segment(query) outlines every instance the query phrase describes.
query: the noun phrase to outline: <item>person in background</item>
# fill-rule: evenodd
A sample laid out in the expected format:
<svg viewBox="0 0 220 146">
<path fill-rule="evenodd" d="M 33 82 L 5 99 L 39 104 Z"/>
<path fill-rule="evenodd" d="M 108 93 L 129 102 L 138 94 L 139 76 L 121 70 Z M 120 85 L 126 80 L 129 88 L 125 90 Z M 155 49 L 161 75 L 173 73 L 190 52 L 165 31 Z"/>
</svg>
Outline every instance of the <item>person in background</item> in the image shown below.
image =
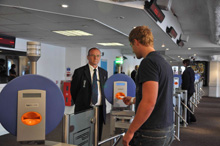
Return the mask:
<svg viewBox="0 0 220 146">
<path fill-rule="evenodd" d="M 11 68 L 9 71 L 9 81 L 14 80 L 12 79 L 16 78 L 17 74 L 16 76 L 16 71 L 15 70 L 16 66 L 17 65 L 13 64 L 12 63 Z"/>
<path fill-rule="evenodd" d="M 136 98 L 128 97 L 124 97 L 123 100 L 126 105 L 135 104 L 135 116 L 126 133 L 123 138 L 123 145 L 126 146 L 132 145 L 130 146 L 168 146 L 172 143 L 174 130 L 173 125 L 173 72 L 171 67 L 167 61 L 154 49 L 153 35 L 150 29 L 146 26 L 138 26 L 131 31 L 129 35 L 129 41 L 134 53 L 138 59 L 144 58 L 143 59 L 140 64 L 136 78 Z"/>
<path fill-rule="evenodd" d="M 7 70 L 5 66 L 5 59 L 1 58 L 0 59 L 0 83 L 7 83 L 8 81 Z"/>
<path fill-rule="evenodd" d="M 191 110 L 190 104 L 190 100 L 192 96 L 195 91 L 194 85 L 195 79 L 195 75 L 194 71 L 190 66 L 190 61 L 189 59 L 185 59 L 184 61 L 183 59 L 183 64 L 185 68 L 185 69 L 182 75 L 182 83 L 181 87 L 183 90 L 187 90 L 187 105 Z M 187 121 L 188 123 L 192 122 L 196 122 L 196 118 L 195 115 L 194 115 L 187 110 Z"/>
<path fill-rule="evenodd" d="M 101 51 L 97 48 L 91 48 L 88 52 L 87 58 L 88 60 L 88 64 L 86 65 L 76 69 L 72 77 L 71 86 L 71 92 L 73 104 L 75 104 L 75 113 L 78 113 L 94 107 L 92 106 L 98 106 L 99 114 L 99 142 L 101 139 L 103 124 L 104 122 L 105 124 L 106 114 L 106 105 L 104 91 L 104 84 L 108 77 L 108 75 L 107 71 L 98 66 L 99 61 L 100 63 L 101 55 Z"/>
<path fill-rule="evenodd" d="M 137 65 L 135 65 L 135 69 L 131 72 L 131 77 L 134 81 L 135 82 L 136 73 L 137 73 L 139 66 Z"/>
</svg>

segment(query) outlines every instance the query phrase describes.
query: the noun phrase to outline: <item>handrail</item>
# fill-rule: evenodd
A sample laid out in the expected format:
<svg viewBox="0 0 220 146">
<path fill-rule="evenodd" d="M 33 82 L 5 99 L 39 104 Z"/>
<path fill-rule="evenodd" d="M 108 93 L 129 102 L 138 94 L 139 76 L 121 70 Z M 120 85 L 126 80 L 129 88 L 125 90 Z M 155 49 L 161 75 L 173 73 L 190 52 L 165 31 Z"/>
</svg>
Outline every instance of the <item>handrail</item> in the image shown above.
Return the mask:
<svg viewBox="0 0 220 146">
<path fill-rule="evenodd" d="M 115 146 L 115 144 L 117 144 L 120 138 L 125 135 L 125 133 L 121 133 L 121 134 L 116 135 L 112 137 L 111 137 L 99 142 L 98 145 L 101 145 L 111 140 L 115 139 L 119 137 L 119 138 L 116 142 L 116 143 L 112 145 Z"/>
</svg>

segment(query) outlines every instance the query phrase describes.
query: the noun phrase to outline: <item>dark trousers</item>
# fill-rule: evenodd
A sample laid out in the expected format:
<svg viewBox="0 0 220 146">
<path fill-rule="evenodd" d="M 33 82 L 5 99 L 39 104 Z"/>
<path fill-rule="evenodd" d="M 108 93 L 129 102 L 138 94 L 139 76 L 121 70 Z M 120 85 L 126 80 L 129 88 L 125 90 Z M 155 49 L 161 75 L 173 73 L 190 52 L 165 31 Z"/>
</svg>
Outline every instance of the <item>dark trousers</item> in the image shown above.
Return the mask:
<svg viewBox="0 0 220 146">
<path fill-rule="evenodd" d="M 99 135 L 98 140 L 101 141 L 102 132 L 103 128 L 104 121 L 103 110 L 103 106 L 102 105 L 98 107 L 99 113 L 99 130 L 98 128 L 99 132 Z"/>
</svg>

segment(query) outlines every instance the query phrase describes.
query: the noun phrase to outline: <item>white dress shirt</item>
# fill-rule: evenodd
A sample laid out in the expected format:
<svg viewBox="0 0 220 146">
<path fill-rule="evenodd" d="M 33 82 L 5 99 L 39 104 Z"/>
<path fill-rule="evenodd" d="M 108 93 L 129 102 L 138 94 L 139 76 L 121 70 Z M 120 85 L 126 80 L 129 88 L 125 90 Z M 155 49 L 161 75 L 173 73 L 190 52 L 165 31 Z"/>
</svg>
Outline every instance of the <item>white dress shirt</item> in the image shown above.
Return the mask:
<svg viewBox="0 0 220 146">
<path fill-rule="evenodd" d="M 100 81 L 98 67 L 96 69 L 97 80 L 98 90 L 98 96 L 97 103 L 94 105 L 101 105 L 102 103 L 101 98 L 101 94 Z M 95 68 L 89 64 L 89 68 L 91 77 L 91 83 L 93 83 L 93 78 L 94 70 Z"/>
</svg>

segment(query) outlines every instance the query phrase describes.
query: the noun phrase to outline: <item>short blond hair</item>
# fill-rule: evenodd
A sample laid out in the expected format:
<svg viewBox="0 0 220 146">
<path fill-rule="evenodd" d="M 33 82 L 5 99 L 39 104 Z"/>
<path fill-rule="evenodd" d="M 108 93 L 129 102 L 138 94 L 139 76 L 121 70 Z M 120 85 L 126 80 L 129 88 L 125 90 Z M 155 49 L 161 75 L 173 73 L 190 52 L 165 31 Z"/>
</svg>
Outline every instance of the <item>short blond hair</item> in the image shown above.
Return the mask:
<svg viewBox="0 0 220 146">
<path fill-rule="evenodd" d="M 146 26 L 139 26 L 135 28 L 130 32 L 129 37 L 129 42 L 133 44 L 134 43 L 134 39 L 136 39 L 140 43 L 145 46 L 153 46 L 154 44 L 154 40 L 153 35 L 150 29 Z"/>
</svg>

